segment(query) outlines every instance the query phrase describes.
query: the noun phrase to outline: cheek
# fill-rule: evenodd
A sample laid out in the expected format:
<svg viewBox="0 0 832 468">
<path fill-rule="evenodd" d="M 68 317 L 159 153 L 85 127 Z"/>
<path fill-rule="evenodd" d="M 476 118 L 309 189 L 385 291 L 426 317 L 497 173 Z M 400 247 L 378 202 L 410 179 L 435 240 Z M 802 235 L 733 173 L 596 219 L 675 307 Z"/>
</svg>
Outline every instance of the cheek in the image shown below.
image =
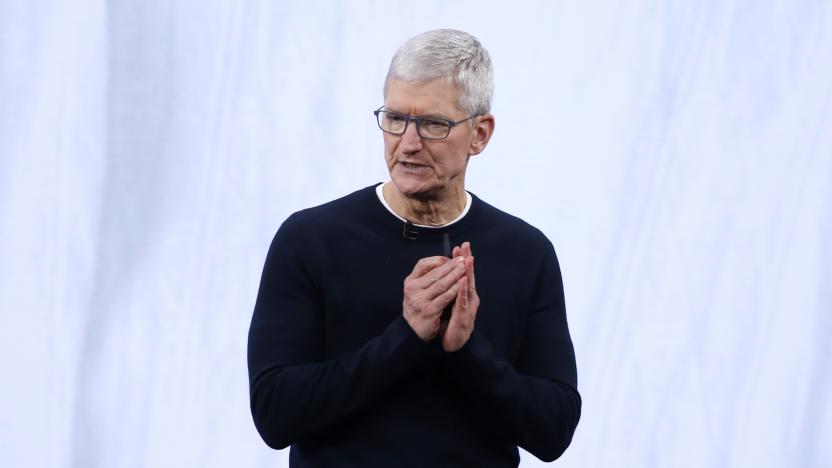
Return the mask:
<svg viewBox="0 0 832 468">
<path fill-rule="evenodd" d="M 384 141 L 384 149 L 385 159 L 389 161 L 394 159 L 394 155 L 396 150 L 396 146 L 395 142 L 385 136 Z"/>
<path fill-rule="evenodd" d="M 447 147 L 444 158 L 442 158 L 441 165 L 447 168 L 457 168 L 461 166 L 464 166 L 467 159 L 467 146 L 461 145 L 455 145 L 452 147 Z"/>
</svg>

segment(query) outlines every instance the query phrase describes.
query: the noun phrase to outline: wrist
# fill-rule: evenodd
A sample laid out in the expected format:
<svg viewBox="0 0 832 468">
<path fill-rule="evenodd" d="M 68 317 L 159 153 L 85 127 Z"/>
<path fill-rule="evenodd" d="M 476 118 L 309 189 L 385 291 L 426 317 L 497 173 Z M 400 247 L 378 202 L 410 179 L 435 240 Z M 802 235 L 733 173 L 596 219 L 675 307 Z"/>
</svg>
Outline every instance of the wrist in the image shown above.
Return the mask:
<svg viewBox="0 0 832 468">
<path fill-rule="evenodd" d="M 406 322 L 413 332 L 424 342 L 430 342 L 437 336 L 438 328 L 429 323 L 412 319 L 405 313 L 403 316 Z"/>
</svg>

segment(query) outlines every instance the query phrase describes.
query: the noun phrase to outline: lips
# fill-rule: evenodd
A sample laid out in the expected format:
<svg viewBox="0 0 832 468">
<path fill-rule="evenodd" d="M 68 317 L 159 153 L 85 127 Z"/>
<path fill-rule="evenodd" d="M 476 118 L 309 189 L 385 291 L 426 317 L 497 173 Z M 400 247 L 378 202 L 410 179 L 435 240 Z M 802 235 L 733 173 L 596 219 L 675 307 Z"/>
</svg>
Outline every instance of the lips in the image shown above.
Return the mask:
<svg viewBox="0 0 832 468">
<path fill-rule="evenodd" d="M 423 169 L 429 167 L 426 165 L 410 162 L 400 161 L 399 164 L 400 164 L 405 168 L 409 170 L 418 170 Z"/>
</svg>

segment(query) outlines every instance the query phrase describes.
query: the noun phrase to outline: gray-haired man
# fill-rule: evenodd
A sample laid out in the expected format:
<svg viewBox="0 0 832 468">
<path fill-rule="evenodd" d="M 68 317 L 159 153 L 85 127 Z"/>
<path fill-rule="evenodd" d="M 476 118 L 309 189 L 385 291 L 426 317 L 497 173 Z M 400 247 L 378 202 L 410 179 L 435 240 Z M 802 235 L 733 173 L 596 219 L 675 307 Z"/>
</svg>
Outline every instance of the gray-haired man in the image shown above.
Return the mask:
<svg viewBox="0 0 832 468">
<path fill-rule="evenodd" d="M 251 408 L 255 423 L 266 443 L 278 449 L 291 445 L 290 465 L 300 467 L 345 466 L 438 466 L 507 467 L 519 465 L 518 445 L 546 462 L 559 457 L 569 444 L 581 414 L 574 353 L 567 325 L 560 269 L 552 245 L 540 231 L 465 191 L 465 174 L 470 157 L 484 151 L 494 130 L 495 118 L 489 113 L 493 86 L 490 57 L 476 38 L 459 30 L 436 30 L 414 37 L 402 45 L 392 60 L 384 88 L 384 105 L 374 113 L 382 131 L 390 180 L 320 206 L 295 213 L 285 221 L 274 238 L 266 260 L 249 336 Z"/>
</svg>

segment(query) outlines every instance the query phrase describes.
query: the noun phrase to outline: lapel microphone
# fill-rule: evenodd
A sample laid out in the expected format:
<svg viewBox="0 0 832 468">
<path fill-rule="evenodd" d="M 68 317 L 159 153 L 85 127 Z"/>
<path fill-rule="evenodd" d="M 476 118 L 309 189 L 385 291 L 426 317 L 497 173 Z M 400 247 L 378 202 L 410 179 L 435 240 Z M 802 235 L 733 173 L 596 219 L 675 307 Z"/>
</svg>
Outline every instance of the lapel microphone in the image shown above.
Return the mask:
<svg viewBox="0 0 832 468">
<path fill-rule="evenodd" d="M 407 220 L 403 225 L 402 233 L 402 237 L 407 240 L 413 240 L 417 239 L 418 235 L 418 231 L 411 221 Z"/>
</svg>

